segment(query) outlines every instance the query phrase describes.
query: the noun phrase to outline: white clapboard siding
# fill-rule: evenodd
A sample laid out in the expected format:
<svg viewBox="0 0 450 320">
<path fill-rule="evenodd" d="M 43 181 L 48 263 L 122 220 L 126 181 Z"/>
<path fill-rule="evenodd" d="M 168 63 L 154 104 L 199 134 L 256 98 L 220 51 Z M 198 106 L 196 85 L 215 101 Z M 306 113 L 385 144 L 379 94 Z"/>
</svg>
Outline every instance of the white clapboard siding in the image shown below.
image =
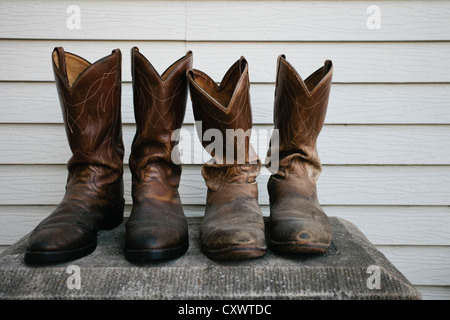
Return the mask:
<svg viewBox="0 0 450 320">
<path fill-rule="evenodd" d="M 122 80 L 127 81 L 131 81 L 131 65 L 130 50 L 135 46 L 139 47 L 140 51 L 152 62 L 156 70 L 161 73 L 171 64 L 186 54 L 186 43 L 181 41 L 155 41 L 145 42 L 123 41 L 91 41 L 43 40 L 3 40 L 0 49 L 0 61 L 3 61 L 2 71 L 0 74 L 0 81 L 54 81 L 54 77 L 51 58 L 53 49 L 61 45 L 67 52 L 71 52 L 80 56 L 86 59 L 92 63 L 110 54 L 113 49 L 119 48 L 122 53 Z M 18 56 L 22 59 L 17 60 Z"/>
<path fill-rule="evenodd" d="M 151 61 L 155 61 L 155 67 L 161 73 L 173 62 L 190 50 L 194 51 L 194 68 L 204 71 L 216 81 L 220 81 L 230 66 L 243 55 L 249 62 L 250 81 L 260 83 L 274 83 L 277 58 L 280 54 L 286 54 L 287 59 L 304 78 L 322 66 L 327 59 L 331 59 L 334 64 L 333 82 L 342 83 L 389 83 L 396 82 L 409 83 L 450 82 L 450 61 L 444 58 L 450 56 L 450 43 L 446 42 L 332 42 L 284 42 L 236 42 L 232 44 L 225 42 L 173 42 L 93 41 L 64 41 L 48 40 L 42 41 L 26 40 L 3 40 L 0 49 L 0 59 L 3 63 L 0 81 L 52 81 L 54 78 L 51 66 L 51 51 L 56 46 L 63 46 L 68 51 L 73 52 L 93 62 L 107 55 L 115 48 L 121 48 L 123 55 L 123 80 L 131 81 L 130 62 L 130 49 L 134 46 L 138 46 L 143 54 Z"/>
<path fill-rule="evenodd" d="M 450 112 L 447 111 L 450 99 L 450 84 L 343 84 L 335 83 L 332 87 L 325 123 L 330 124 L 450 124 Z M 63 120 L 54 82 L 0 82 L 0 123 L 62 123 Z M 272 122 L 273 116 L 274 84 L 260 84 L 256 83 L 251 85 L 250 90 L 254 124 L 266 124 Z M 134 123 L 133 99 L 131 82 L 124 82 L 122 86 L 122 120 L 124 124 Z M 191 101 L 188 97 L 184 124 L 190 124 L 194 122 Z"/>
<path fill-rule="evenodd" d="M 415 287 L 421 292 L 423 300 L 450 300 L 450 286 L 436 286 L 428 285 L 424 286 L 416 285 Z"/>
<path fill-rule="evenodd" d="M 447 229 L 450 224 L 450 207 L 446 206 L 332 206 L 324 205 L 323 208 L 327 215 L 332 216 L 336 216 L 350 221 L 354 224 L 376 245 L 433 245 L 446 246 L 450 245 L 450 234 Z M 268 206 L 266 211 L 269 212 Z"/>
<path fill-rule="evenodd" d="M 411 5 L 404 1 L 386 1 L 378 2 L 356 1 L 241 1 L 214 1 L 210 6 L 205 6 L 203 1 L 188 1 L 186 24 L 188 40 L 213 40 L 217 39 L 235 41 L 296 41 L 300 40 L 309 41 L 351 41 L 360 40 L 364 41 L 385 40 L 448 40 L 450 36 L 450 23 L 448 19 L 450 12 L 450 2 L 435 3 L 430 5 L 430 1 L 419 1 Z M 381 19 L 380 29 L 372 30 L 367 27 L 367 19 L 370 14 L 368 6 L 375 3 L 380 9 Z M 415 32 L 410 32 L 413 24 Z M 437 33 L 436 29 L 443 30 Z"/>
<path fill-rule="evenodd" d="M 450 286 L 450 247 L 443 247 L 421 246 L 417 247 L 405 246 L 382 246 L 384 247 L 379 247 L 383 253 L 393 264 L 397 266 L 408 279 L 413 283 L 417 285 L 425 285 Z"/>
<path fill-rule="evenodd" d="M 325 125 L 318 139 L 318 149 L 323 164 L 355 164 L 359 165 L 392 164 L 450 165 L 450 125 L 442 125 L 438 126 L 422 125 L 399 126 L 391 125 Z M 64 126 L 60 124 L 43 125 L 33 124 L 0 124 L 0 144 L 5 148 L 0 155 L 0 164 L 62 164 L 66 163 L 71 154 L 67 141 Z M 189 125 L 182 126 L 180 148 L 183 155 L 182 162 L 186 164 L 202 164 L 210 158 L 200 143 L 194 125 Z M 254 125 L 251 137 L 253 147 L 261 159 L 265 160 L 273 125 Z M 124 162 L 128 162 L 132 141 L 136 130 L 134 125 L 123 125 L 123 137 L 125 149 Z"/>
<path fill-rule="evenodd" d="M 450 75 L 447 71 L 450 67 L 450 63 L 441 57 L 450 55 L 450 43 L 443 42 L 419 43 L 412 42 L 398 43 L 387 42 L 383 43 L 358 42 L 350 43 L 292 43 L 260 42 L 256 43 L 240 42 L 232 45 L 220 42 L 211 43 L 205 42 L 194 42 L 188 43 L 196 56 L 196 68 L 204 70 L 215 79 L 220 80 L 229 65 L 233 62 L 233 56 L 237 58 L 243 54 L 249 62 L 250 80 L 256 82 L 273 82 L 275 78 L 276 60 L 279 54 L 285 54 L 287 59 L 304 78 L 322 66 L 325 60 L 330 59 L 334 62 L 333 81 L 349 83 L 382 82 L 449 82 Z M 219 64 L 222 68 L 214 67 Z"/>
<path fill-rule="evenodd" d="M 103 1 L 89 1 L 85 0 L 71 1 L 50 1 L 17 0 L 13 1 L 0 1 L 0 19 L 2 23 L 0 38 L 31 38 L 40 39 L 44 38 L 57 39 L 124 39 L 179 40 L 185 38 L 185 1 L 131 1 L 115 1 L 111 3 Z M 69 8 L 73 5 L 78 6 L 80 11 L 80 29 L 68 29 L 67 21 L 74 11 Z"/>
<path fill-rule="evenodd" d="M 450 187 L 450 166 L 333 166 L 323 166 L 323 172 L 318 183 L 318 196 L 322 204 L 333 205 L 448 205 L 448 191 Z M 65 165 L 0 165 L 0 205 L 34 205 L 56 204 L 62 199 L 67 174 Z M 180 195 L 184 204 L 203 205 L 206 195 L 206 187 L 200 172 L 201 165 L 184 165 L 180 185 Z M 269 175 L 268 169 L 263 168 L 258 178 L 259 186 L 259 202 L 264 205 L 269 203 L 266 186 Z M 125 197 L 127 201 L 131 201 L 131 182 L 128 166 L 124 167 Z"/>
<path fill-rule="evenodd" d="M 14 5 L 5 1 L 0 3 L 0 20 L 5 22 L 0 32 L 1 38 L 70 39 L 153 40 L 212 40 L 235 41 L 323 41 L 434 40 L 446 40 L 450 38 L 450 4 L 446 1 L 440 1 L 430 5 L 430 1 L 415 1 L 412 6 L 404 1 L 387 1 L 377 2 L 381 15 L 381 28 L 372 30 L 367 27 L 367 21 L 372 12 L 367 8 L 374 3 L 365 1 L 211 1 L 206 6 L 204 1 L 160 1 L 117 1 L 113 5 L 100 1 L 51 1 L 39 2 L 30 0 L 24 1 L 16 1 Z M 80 12 L 80 30 L 72 30 L 66 27 L 72 12 L 67 13 L 69 6 L 74 4 L 78 5 Z"/>
</svg>

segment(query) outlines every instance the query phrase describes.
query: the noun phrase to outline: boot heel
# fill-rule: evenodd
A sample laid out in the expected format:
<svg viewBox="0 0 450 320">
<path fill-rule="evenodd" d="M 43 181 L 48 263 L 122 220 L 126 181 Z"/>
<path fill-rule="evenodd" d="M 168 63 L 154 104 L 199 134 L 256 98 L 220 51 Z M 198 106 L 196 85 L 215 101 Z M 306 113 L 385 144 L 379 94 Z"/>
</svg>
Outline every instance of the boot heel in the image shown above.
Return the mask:
<svg viewBox="0 0 450 320">
<path fill-rule="evenodd" d="M 123 199 L 121 205 L 112 211 L 107 215 L 104 218 L 100 223 L 99 228 L 101 230 L 109 230 L 113 229 L 121 224 L 123 220 L 124 208 L 125 202 Z"/>
</svg>

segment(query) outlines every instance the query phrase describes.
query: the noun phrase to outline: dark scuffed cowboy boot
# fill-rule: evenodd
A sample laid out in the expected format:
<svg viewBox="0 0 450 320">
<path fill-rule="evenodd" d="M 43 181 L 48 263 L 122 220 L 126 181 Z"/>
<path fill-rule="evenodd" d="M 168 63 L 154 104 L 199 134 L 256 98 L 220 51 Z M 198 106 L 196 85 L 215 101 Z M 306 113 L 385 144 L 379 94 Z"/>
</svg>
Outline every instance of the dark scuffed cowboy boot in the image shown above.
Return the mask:
<svg viewBox="0 0 450 320">
<path fill-rule="evenodd" d="M 327 60 L 322 68 L 318 69 L 304 81 L 282 54 L 278 59 L 278 65 L 274 107 L 274 123 L 279 135 L 279 147 L 272 145 L 268 153 L 268 160 L 273 155 L 277 155 L 280 161 L 270 163 L 269 170 L 273 173 L 268 182 L 268 190 L 270 198 L 270 241 L 271 249 L 275 251 L 290 252 L 317 253 L 326 252 L 331 244 L 332 230 L 328 218 L 320 206 L 317 198 L 316 183 L 321 172 L 321 165 L 316 146 L 316 141 L 324 123 L 331 86 L 333 69 L 331 61 Z"/>
<path fill-rule="evenodd" d="M 63 115 L 66 132 L 72 155 L 67 165 L 68 173 L 65 196 L 57 208 L 33 230 L 30 236 L 25 258 L 26 263 L 62 262 L 80 258 L 93 252 L 97 244 L 97 230 L 102 229 L 111 229 L 122 223 L 124 206 L 123 191 L 123 159 L 124 149 L 122 139 L 121 114 L 121 52 L 117 49 L 107 56 L 92 64 L 82 58 L 59 47 L 54 49 L 52 57 L 54 75 Z"/>
<path fill-rule="evenodd" d="M 187 98 L 187 84 L 186 71 L 192 66 L 193 56 L 191 51 L 174 63 L 160 76 L 149 61 L 135 47 L 131 51 L 135 118 L 137 130 L 133 142 L 129 163 L 132 176 L 132 187 L 133 207 L 129 218 L 126 223 L 126 235 L 125 256 L 128 261 L 144 261 L 177 258 L 186 252 L 189 246 L 188 235 L 188 228 L 178 190 L 182 170 L 181 165 L 173 162 L 172 156 L 179 157 L 178 149 L 174 149 L 178 142 L 172 135 L 176 130 L 181 128 L 185 114 Z"/>
<path fill-rule="evenodd" d="M 226 73 L 219 87 L 210 77 L 198 70 L 188 70 L 189 85 L 198 134 L 202 135 L 202 144 L 213 158 L 202 166 L 202 174 L 208 187 L 205 212 L 200 231 L 202 252 L 211 258 L 225 260 L 255 258 L 266 254 L 266 249 L 263 216 L 258 205 L 258 194 L 256 178 L 260 171 L 260 162 L 249 141 L 252 124 L 252 120 L 249 89 L 249 78 L 247 62 L 243 56 Z M 211 134 L 215 136 L 214 147 L 210 145 L 206 137 Z"/>
</svg>

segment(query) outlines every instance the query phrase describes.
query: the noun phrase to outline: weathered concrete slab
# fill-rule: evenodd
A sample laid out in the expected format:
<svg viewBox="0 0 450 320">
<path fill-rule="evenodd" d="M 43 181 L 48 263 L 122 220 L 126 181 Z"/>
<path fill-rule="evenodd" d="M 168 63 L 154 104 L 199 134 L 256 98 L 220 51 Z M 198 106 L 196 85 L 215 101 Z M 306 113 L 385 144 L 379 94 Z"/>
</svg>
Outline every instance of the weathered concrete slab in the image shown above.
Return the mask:
<svg viewBox="0 0 450 320">
<path fill-rule="evenodd" d="M 125 260 L 123 255 L 124 235 L 124 224 L 111 231 L 100 231 L 98 239 L 98 247 L 94 253 L 81 259 L 66 263 L 37 267 L 31 267 L 24 264 L 23 257 L 27 240 L 27 236 L 3 252 L 0 258 L 0 299 L 272 299 L 421 299 L 420 293 L 367 239 L 355 226 L 346 220 L 331 217 L 333 232 L 333 246 L 327 254 L 302 256 L 280 255 L 269 251 L 265 257 L 252 260 L 232 262 L 217 262 L 206 257 L 199 250 L 199 225 L 202 218 L 189 218 L 190 248 L 184 256 L 172 261 L 141 264 L 133 264 Z"/>
</svg>

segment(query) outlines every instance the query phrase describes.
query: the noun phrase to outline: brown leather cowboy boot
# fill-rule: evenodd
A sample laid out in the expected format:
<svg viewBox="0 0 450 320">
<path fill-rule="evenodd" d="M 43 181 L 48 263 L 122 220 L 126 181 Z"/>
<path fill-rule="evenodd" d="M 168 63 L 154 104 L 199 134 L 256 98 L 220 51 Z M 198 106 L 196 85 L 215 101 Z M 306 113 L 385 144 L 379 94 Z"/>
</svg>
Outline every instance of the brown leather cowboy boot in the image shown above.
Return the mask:
<svg viewBox="0 0 450 320">
<path fill-rule="evenodd" d="M 274 123 L 279 135 L 279 147 L 272 145 L 268 153 L 269 159 L 272 154 L 279 155 L 279 161 L 271 161 L 269 169 L 273 174 L 268 180 L 268 190 L 270 198 L 270 241 L 271 249 L 275 251 L 312 253 L 328 251 L 332 237 L 332 232 L 329 220 L 319 204 L 316 189 L 316 183 L 321 171 L 321 165 L 316 146 L 316 141 L 324 123 L 332 80 L 333 67 L 331 61 L 327 60 L 323 66 L 303 81 L 292 65 L 288 63 L 284 55 L 278 57 L 278 70 L 275 93 L 274 112 Z"/>
<path fill-rule="evenodd" d="M 77 55 L 67 52 L 60 47 L 54 49 L 52 56 L 53 69 L 64 120 L 67 137 L 73 155 L 68 162 L 68 176 L 65 195 L 58 207 L 36 227 L 30 236 L 25 258 L 26 263 L 59 262 L 76 259 L 89 254 L 95 250 L 97 242 L 97 230 L 102 229 L 112 229 L 122 222 L 124 205 L 123 192 L 123 159 L 124 149 L 122 139 L 121 116 L 121 52 L 117 49 L 107 56 L 92 64 Z"/>
<path fill-rule="evenodd" d="M 242 259 L 259 257 L 266 253 L 266 249 L 263 217 L 258 204 L 258 195 L 256 178 L 259 173 L 261 164 L 249 141 L 252 122 L 249 88 L 248 64 L 243 56 L 226 73 L 219 87 L 210 77 L 198 70 L 188 70 L 188 77 L 191 96 L 198 134 L 202 134 L 202 144 L 213 158 L 202 166 L 202 174 L 208 187 L 205 212 L 200 232 L 202 250 L 208 256 L 215 259 Z M 209 144 L 206 137 L 211 134 L 215 136 L 214 147 Z M 237 139 L 232 135 L 236 133 Z"/>
<path fill-rule="evenodd" d="M 187 98 L 187 86 L 186 71 L 192 66 L 193 56 L 191 51 L 174 63 L 160 76 L 149 61 L 135 47 L 131 51 L 135 116 L 137 129 L 133 143 L 129 162 L 132 175 L 132 187 L 133 207 L 129 218 L 126 223 L 126 235 L 125 258 L 131 261 L 143 261 L 175 258 L 185 253 L 189 247 L 188 236 L 188 229 L 178 190 L 182 170 L 181 165 L 173 162 L 172 156 L 178 157 L 178 150 L 174 150 L 178 142 L 172 136 L 174 131 L 181 128 L 185 114 Z"/>
</svg>

